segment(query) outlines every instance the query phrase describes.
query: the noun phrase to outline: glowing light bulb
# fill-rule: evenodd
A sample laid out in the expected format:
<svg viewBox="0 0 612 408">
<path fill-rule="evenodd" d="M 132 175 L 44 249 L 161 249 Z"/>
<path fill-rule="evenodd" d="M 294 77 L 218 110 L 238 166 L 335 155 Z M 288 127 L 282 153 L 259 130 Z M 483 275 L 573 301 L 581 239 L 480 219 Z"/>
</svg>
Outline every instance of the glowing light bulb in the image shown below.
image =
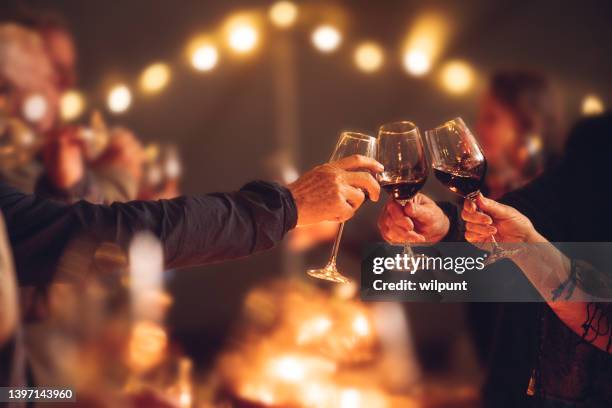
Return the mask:
<svg viewBox="0 0 612 408">
<path fill-rule="evenodd" d="M 272 6 L 269 11 L 269 17 L 273 24 L 280 28 L 287 28 L 293 25 L 297 18 L 298 14 L 298 10 L 297 6 L 293 3 L 289 1 L 279 1 Z"/>
<path fill-rule="evenodd" d="M 585 115 L 596 115 L 602 113 L 604 110 L 604 104 L 600 97 L 594 94 L 590 94 L 585 96 L 582 102 L 582 113 Z"/>
<path fill-rule="evenodd" d="M 368 42 L 361 45 L 356 49 L 354 57 L 355 62 L 359 69 L 365 72 L 369 73 L 377 71 L 383 65 L 384 55 L 381 47 L 375 43 Z"/>
<path fill-rule="evenodd" d="M 143 72 L 140 78 L 140 85 L 143 91 L 150 93 L 156 93 L 166 87 L 170 80 L 171 72 L 168 65 L 163 63 L 155 63 L 146 68 Z"/>
<path fill-rule="evenodd" d="M 202 71 L 209 71 L 213 69 L 217 64 L 218 60 L 218 52 L 216 47 L 212 45 L 208 44 L 209 45 L 203 45 L 195 49 L 192 55 L 191 59 L 191 63 L 193 67 L 197 70 Z"/>
<path fill-rule="evenodd" d="M 441 81 L 444 88 L 449 92 L 455 94 L 462 94 L 470 90 L 474 83 L 474 72 L 470 65 L 462 61 L 453 61 L 446 64 L 441 71 Z"/>
<path fill-rule="evenodd" d="M 405 69 L 411 74 L 416 76 L 420 76 L 426 74 L 430 70 L 431 66 L 431 61 L 427 54 L 421 51 L 417 50 L 411 50 L 406 53 L 403 60 Z"/>
<path fill-rule="evenodd" d="M 112 88 L 108 95 L 107 102 L 108 107 L 112 112 L 116 113 L 120 113 L 124 112 L 129 108 L 131 104 L 132 98 L 131 92 L 127 86 L 122 84 L 116 86 Z"/>
<path fill-rule="evenodd" d="M 316 48 L 322 52 L 327 53 L 332 52 L 338 48 L 342 40 L 340 32 L 334 27 L 329 25 L 323 25 L 316 28 L 312 35 L 312 41 Z"/>
<path fill-rule="evenodd" d="M 68 121 L 73 120 L 79 117 L 82 113 L 84 109 L 85 104 L 83 95 L 79 92 L 75 90 L 71 90 L 64 93 L 61 98 L 60 103 L 60 110 L 61 116 L 64 120 Z"/>
<path fill-rule="evenodd" d="M 22 106 L 22 113 L 24 118 L 29 122 L 36 123 L 42 120 L 47 113 L 48 105 L 47 101 L 43 95 L 39 94 L 32 94 L 25 99 Z"/>
<path fill-rule="evenodd" d="M 247 53 L 253 50 L 257 44 L 258 40 L 258 33 L 255 27 L 247 22 L 243 22 L 232 27 L 229 32 L 228 42 L 231 49 L 238 53 Z"/>
</svg>

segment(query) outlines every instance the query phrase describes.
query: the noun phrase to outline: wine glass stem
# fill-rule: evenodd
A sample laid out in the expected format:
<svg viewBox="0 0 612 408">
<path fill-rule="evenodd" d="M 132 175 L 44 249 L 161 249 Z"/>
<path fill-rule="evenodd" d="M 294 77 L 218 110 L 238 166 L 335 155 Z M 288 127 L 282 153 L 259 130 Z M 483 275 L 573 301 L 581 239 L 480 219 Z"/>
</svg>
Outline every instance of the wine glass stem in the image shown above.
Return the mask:
<svg viewBox="0 0 612 408">
<path fill-rule="evenodd" d="M 477 202 L 477 197 L 481 194 L 480 191 L 478 191 L 468 196 L 467 197 L 468 200 L 472 201 L 475 205 L 477 209 L 478 212 L 482 213 L 479 208 Z M 490 237 L 493 248 L 493 252 L 495 252 L 501 249 L 500 245 L 499 244 L 496 240 L 493 234 Z"/>
<path fill-rule="evenodd" d="M 409 259 L 410 258 L 414 257 L 414 253 L 410 244 L 407 240 L 403 245 L 404 246 L 403 255 L 408 255 Z M 398 200 L 398 202 L 403 206 L 401 207 L 405 207 L 407 203 L 412 202 L 414 203 L 414 196 L 413 198 L 406 200 Z"/>
<path fill-rule="evenodd" d="M 329 267 L 337 265 L 336 264 L 336 259 L 338 254 L 339 246 L 343 232 L 345 222 L 341 222 L 339 226 L 337 234 L 333 245 L 332 250 L 331 256 L 329 261 L 328 264 Z"/>
</svg>

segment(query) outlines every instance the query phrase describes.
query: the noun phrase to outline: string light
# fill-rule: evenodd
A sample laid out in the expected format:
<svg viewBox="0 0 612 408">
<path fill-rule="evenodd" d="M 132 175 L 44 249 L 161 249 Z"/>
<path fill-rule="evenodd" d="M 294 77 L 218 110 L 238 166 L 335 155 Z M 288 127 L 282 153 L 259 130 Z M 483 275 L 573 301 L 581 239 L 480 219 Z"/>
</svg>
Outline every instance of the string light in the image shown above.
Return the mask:
<svg viewBox="0 0 612 408">
<path fill-rule="evenodd" d="M 413 50 L 407 52 L 404 56 L 403 61 L 405 69 L 411 74 L 417 76 L 421 76 L 425 74 L 430 70 L 431 66 L 431 62 L 428 56 L 424 52 L 417 50 Z"/>
<path fill-rule="evenodd" d="M 354 57 L 355 62 L 359 69 L 367 73 L 371 73 L 379 70 L 383 63 L 384 57 L 382 49 L 378 44 L 371 42 L 367 42 L 362 44 L 356 49 Z"/>
<path fill-rule="evenodd" d="M 216 47 L 211 44 L 206 44 L 200 46 L 196 48 L 192 54 L 191 59 L 191 63 L 194 68 L 199 71 L 209 71 L 213 69 L 217 64 L 218 60 L 218 52 Z"/>
<path fill-rule="evenodd" d="M 170 81 L 171 73 L 169 66 L 163 63 L 154 63 L 144 70 L 140 78 L 140 86 L 143 91 L 149 93 L 157 93 L 167 86 L 168 82 Z"/>
<path fill-rule="evenodd" d="M 293 25 L 297 18 L 298 14 L 298 10 L 297 6 L 293 3 L 289 1 L 280 1 L 271 6 L 269 13 L 269 17 L 272 22 L 276 26 L 280 28 L 287 28 Z"/>
<path fill-rule="evenodd" d="M 474 74 L 473 70 L 469 64 L 463 61 L 451 61 L 444 66 L 441 72 L 441 81 L 444 88 L 449 92 L 453 94 L 462 94 L 470 90 L 474 83 Z"/>
<path fill-rule="evenodd" d="M 129 89 L 126 85 L 121 84 L 113 87 L 109 93 L 107 99 L 107 103 L 109 110 L 115 113 L 121 113 L 126 111 L 130 107 L 132 99 L 131 93 Z"/>
<path fill-rule="evenodd" d="M 235 52 L 241 54 L 249 53 L 256 47 L 258 40 L 258 32 L 254 25 L 249 20 L 241 19 L 229 25 L 228 34 L 228 46 Z"/>
<path fill-rule="evenodd" d="M 84 109 L 85 104 L 83 95 L 78 91 L 74 90 L 70 90 L 63 93 L 60 102 L 60 113 L 63 120 L 69 121 L 73 120 L 79 117 L 82 113 Z"/>
<path fill-rule="evenodd" d="M 585 96 L 582 102 L 582 113 L 587 116 L 592 115 L 596 115 L 602 113 L 604 110 L 604 104 L 600 97 L 594 94 L 590 94 Z"/>
<path fill-rule="evenodd" d="M 327 53 L 332 52 L 338 48 L 340 44 L 342 39 L 339 31 L 335 27 L 328 25 L 324 25 L 316 28 L 312 35 L 312 41 L 316 48 L 322 52 Z"/>
</svg>

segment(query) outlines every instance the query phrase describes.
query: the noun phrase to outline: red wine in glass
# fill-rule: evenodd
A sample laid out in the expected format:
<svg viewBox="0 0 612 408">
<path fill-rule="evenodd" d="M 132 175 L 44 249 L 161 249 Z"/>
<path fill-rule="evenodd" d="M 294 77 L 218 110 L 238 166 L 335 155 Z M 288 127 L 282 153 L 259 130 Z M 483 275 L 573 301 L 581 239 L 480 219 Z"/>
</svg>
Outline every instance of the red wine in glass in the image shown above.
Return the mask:
<svg viewBox="0 0 612 408">
<path fill-rule="evenodd" d="M 419 177 L 419 178 L 397 181 L 385 182 L 381 182 L 381 186 L 385 191 L 388 194 L 397 201 L 407 201 L 414 197 L 421 189 L 426 181 L 426 177 Z"/>
<path fill-rule="evenodd" d="M 471 167 L 454 168 L 445 166 L 438 166 L 433 168 L 435 177 L 451 191 L 464 197 L 472 197 L 480 191 L 484 180 L 487 168 L 486 160 L 479 163 Z"/>
</svg>

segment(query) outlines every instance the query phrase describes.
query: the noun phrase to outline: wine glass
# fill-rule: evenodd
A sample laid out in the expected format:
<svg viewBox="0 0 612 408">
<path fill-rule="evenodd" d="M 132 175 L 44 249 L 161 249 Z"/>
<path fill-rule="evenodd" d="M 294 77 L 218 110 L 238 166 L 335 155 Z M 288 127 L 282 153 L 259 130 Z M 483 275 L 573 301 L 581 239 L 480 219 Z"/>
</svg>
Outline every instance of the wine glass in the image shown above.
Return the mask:
<svg viewBox="0 0 612 408">
<path fill-rule="evenodd" d="M 487 168 L 487 162 L 482 150 L 472 133 L 461 118 L 455 118 L 434 129 L 426 131 L 426 139 L 432 158 L 432 165 L 435 177 L 451 191 L 475 203 L 484 180 Z M 503 249 L 491 235 L 493 250 L 484 262 L 487 265 L 514 254 L 516 250 Z"/>
<path fill-rule="evenodd" d="M 333 162 L 343 158 L 357 154 L 372 158 L 375 158 L 376 143 L 376 139 L 371 136 L 355 132 L 343 132 L 340 136 L 333 153 L 329 161 Z M 307 271 L 310 276 L 339 283 L 347 283 L 351 281 L 339 272 L 336 265 L 336 261 L 340 242 L 342 236 L 344 225 L 344 221 L 339 227 L 336 238 L 333 245 L 331 256 L 327 264 L 323 268 L 315 269 L 311 269 Z"/>
<path fill-rule="evenodd" d="M 414 123 L 407 121 L 400 121 L 382 125 L 379 129 L 378 135 L 377 152 L 378 161 L 384 166 L 384 171 L 377 176 L 382 189 L 404 207 L 421 190 L 427 178 L 428 168 L 422 140 L 418 127 Z M 403 253 L 405 259 L 415 257 L 410 244 L 406 241 Z"/>
</svg>

